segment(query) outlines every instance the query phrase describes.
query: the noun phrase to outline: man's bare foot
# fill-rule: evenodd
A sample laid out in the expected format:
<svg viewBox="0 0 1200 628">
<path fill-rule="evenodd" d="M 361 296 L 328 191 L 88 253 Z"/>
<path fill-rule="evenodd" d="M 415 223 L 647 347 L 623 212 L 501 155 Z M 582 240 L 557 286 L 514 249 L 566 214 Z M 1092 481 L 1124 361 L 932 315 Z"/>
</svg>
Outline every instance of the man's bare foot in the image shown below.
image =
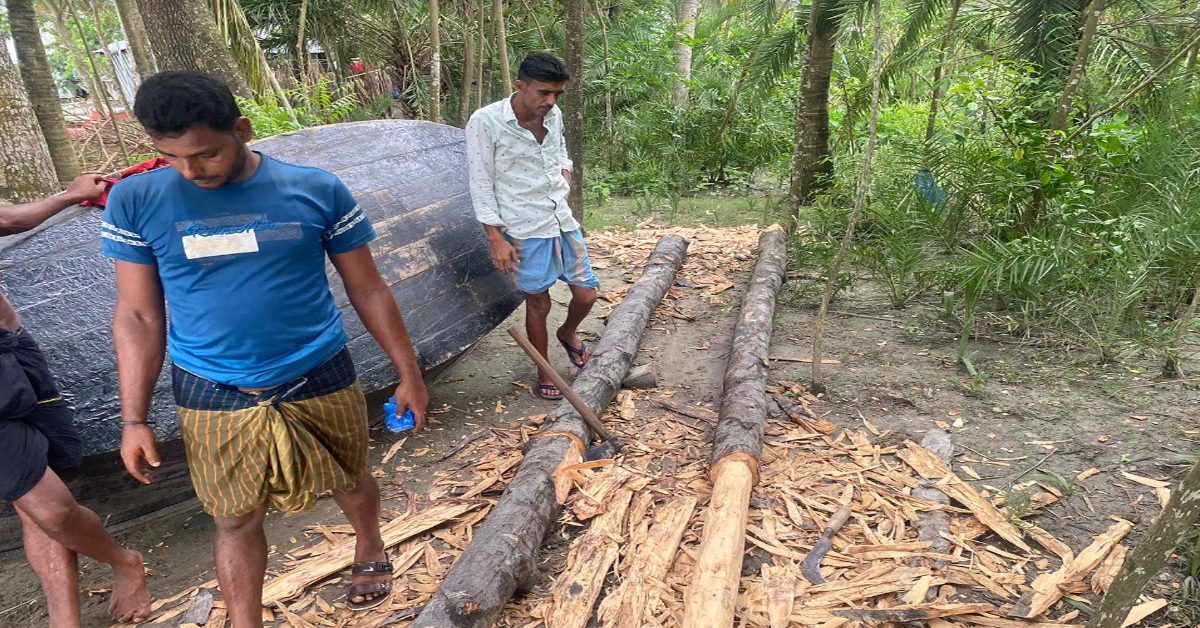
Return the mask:
<svg viewBox="0 0 1200 628">
<path fill-rule="evenodd" d="M 147 620 L 151 612 L 151 599 L 146 584 L 143 557 L 138 551 L 127 550 L 128 559 L 123 565 L 115 566 L 116 576 L 111 596 L 110 611 L 113 619 L 119 622 L 131 622 L 139 623 Z"/>
</svg>

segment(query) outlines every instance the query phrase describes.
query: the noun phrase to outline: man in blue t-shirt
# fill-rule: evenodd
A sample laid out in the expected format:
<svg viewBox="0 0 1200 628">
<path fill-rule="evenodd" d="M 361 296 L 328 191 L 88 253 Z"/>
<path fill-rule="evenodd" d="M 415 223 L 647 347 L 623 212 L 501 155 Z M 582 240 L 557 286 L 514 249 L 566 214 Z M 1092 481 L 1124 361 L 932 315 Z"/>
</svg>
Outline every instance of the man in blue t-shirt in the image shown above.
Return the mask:
<svg viewBox="0 0 1200 628">
<path fill-rule="evenodd" d="M 262 526 L 268 502 L 288 514 L 310 508 L 320 493 L 330 490 L 358 535 L 354 579 L 347 596 L 350 609 L 360 610 L 381 604 L 391 592 L 391 567 L 380 534 L 378 485 L 367 470 L 368 441 L 365 403 L 346 347 L 347 339 L 325 275 L 326 255 L 332 261 L 361 320 L 395 365 L 402 380 L 395 392 L 398 406 L 412 409 L 420 430 L 429 400 L 408 334 L 393 296 L 377 270 L 368 245 L 376 234 L 345 185 L 330 172 L 281 162 L 248 149 L 252 129 L 225 85 L 204 73 L 166 72 L 150 77 L 137 92 L 135 113 L 170 166 L 128 178 L 111 190 L 102 228 L 102 253 L 115 259 L 118 299 L 112 326 L 120 378 L 123 431 L 121 453 L 128 472 L 144 483 L 151 483 L 145 465 L 159 466 L 154 433 L 147 423 L 149 403 L 167 346 L 173 363 L 173 388 L 193 484 L 204 507 L 215 519 L 214 551 L 219 582 L 234 628 L 261 626 L 261 600 L 267 548 Z"/>
</svg>

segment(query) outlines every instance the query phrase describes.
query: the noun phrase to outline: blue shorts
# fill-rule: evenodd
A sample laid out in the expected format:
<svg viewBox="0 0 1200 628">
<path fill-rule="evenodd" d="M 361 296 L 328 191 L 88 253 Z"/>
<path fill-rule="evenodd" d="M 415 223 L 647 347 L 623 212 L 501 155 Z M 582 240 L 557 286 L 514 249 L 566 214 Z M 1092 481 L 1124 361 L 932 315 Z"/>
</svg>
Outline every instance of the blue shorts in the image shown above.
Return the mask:
<svg viewBox="0 0 1200 628">
<path fill-rule="evenodd" d="M 579 230 L 561 233 L 558 238 L 532 238 L 522 240 L 507 238 L 516 250 L 520 261 L 517 270 L 517 281 L 519 289 L 526 294 L 538 294 L 548 291 L 557 280 L 561 279 L 570 285 L 594 289 L 598 288 L 600 282 L 593 272 L 587 250 Z"/>
</svg>

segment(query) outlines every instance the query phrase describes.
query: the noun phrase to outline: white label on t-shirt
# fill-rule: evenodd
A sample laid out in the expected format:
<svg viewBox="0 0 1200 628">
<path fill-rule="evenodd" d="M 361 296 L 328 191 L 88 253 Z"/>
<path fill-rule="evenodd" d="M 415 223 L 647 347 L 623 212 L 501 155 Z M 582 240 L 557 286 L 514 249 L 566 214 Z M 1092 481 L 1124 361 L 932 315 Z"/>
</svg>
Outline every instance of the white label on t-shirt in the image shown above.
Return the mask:
<svg viewBox="0 0 1200 628">
<path fill-rule="evenodd" d="M 188 259 L 195 259 L 244 253 L 253 253 L 259 251 L 256 233 L 252 229 L 238 233 L 214 235 L 187 235 L 182 237 L 185 254 Z"/>
</svg>

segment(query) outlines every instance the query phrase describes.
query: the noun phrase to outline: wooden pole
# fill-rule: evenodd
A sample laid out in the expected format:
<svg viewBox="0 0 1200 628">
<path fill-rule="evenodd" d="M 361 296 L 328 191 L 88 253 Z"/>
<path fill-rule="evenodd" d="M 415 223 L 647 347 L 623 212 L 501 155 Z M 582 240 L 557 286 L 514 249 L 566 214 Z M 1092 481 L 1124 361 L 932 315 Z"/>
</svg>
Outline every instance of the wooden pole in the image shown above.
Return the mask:
<svg viewBox="0 0 1200 628">
<path fill-rule="evenodd" d="M 592 434 L 580 416 L 565 400 L 547 418 L 541 430 L 529 445 L 517 473 L 469 545 L 410 628 L 486 628 L 492 626 L 513 593 L 535 573 L 538 548 L 562 508 L 553 473 L 561 464 L 577 462 Z M 588 366 L 574 383 L 574 389 L 593 411 L 602 410 L 615 395 L 637 352 L 646 324 L 671 285 L 686 253 L 687 241 L 675 234 L 664 237 L 651 255 L 642 276 L 608 319 L 607 329 L 595 348 Z"/>
<path fill-rule="evenodd" d="M 786 236 L 780 225 L 773 225 L 760 236 L 758 260 L 733 333 L 732 349 L 725 373 L 722 403 L 715 435 L 711 472 L 713 491 L 696 566 L 684 599 L 683 628 L 732 628 L 744 549 L 745 528 L 751 490 L 757 482 L 757 471 L 762 449 L 762 437 L 768 410 L 766 375 L 776 295 L 786 276 Z"/>
</svg>

